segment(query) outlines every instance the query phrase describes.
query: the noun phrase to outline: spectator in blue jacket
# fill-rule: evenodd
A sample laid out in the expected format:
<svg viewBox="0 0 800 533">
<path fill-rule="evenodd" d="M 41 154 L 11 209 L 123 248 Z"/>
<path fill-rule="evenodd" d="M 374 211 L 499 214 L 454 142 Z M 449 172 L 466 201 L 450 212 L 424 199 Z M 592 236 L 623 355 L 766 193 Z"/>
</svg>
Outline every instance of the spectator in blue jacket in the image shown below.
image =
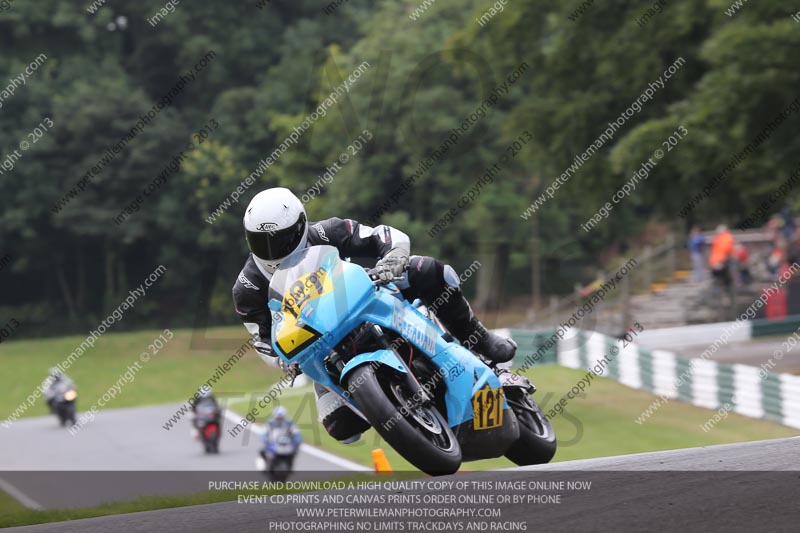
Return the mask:
<svg viewBox="0 0 800 533">
<path fill-rule="evenodd" d="M 688 242 L 688 246 L 691 256 L 693 271 L 693 281 L 698 282 L 702 282 L 705 278 L 706 269 L 703 255 L 705 244 L 705 238 L 699 226 L 695 225 L 691 231 Z"/>
</svg>

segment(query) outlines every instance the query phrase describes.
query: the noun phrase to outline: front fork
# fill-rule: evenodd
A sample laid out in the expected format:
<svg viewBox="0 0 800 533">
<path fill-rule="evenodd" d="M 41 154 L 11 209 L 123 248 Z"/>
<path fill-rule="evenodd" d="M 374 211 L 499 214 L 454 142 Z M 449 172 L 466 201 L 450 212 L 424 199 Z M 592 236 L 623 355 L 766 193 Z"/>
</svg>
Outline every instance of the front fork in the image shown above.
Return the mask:
<svg viewBox="0 0 800 533">
<path fill-rule="evenodd" d="M 409 366 L 397 352 L 396 348 L 389 341 L 386 335 L 379 325 L 373 325 L 372 330 L 378 345 L 381 349 L 392 351 L 400 362 L 406 369 L 407 371 L 404 375 L 405 384 L 411 394 L 410 398 L 416 398 L 416 401 L 410 402 L 407 407 L 417 409 L 432 403 L 433 399 L 425 388 L 419 382 Z"/>
</svg>

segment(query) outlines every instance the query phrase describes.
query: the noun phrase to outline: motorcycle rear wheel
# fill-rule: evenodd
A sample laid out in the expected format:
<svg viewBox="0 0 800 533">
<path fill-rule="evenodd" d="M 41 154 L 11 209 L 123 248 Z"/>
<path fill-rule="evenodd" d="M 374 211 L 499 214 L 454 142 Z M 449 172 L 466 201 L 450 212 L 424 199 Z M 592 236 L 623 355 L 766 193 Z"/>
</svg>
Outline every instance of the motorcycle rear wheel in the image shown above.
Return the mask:
<svg viewBox="0 0 800 533">
<path fill-rule="evenodd" d="M 513 410 L 519 422 L 520 436 L 507 451 L 505 456 L 518 465 L 523 466 L 548 463 L 556 453 L 557 443 L 554 431 L 549 421 L 532 396 L 527 392 L 521 389 L 516 389 L 506 399 Z"/>
<path fill-rule="evenodd" d="M 430 475 L 447 475 L 456 472 L 461 465 L 462 455 L 460 446 L 446 420 L 433 405 L 423 406 L 403 413 L 406 399 L 412 395 L 407 391 L 404 378 L 395 372 L 376 372 L 372 365 L 364 365 L 353 370 L 347 381 L 349 391 L 355 403 L 377 432 L 402 456 L 420 470 Z"/>
<path fill-rule="evenodd" d="M 201 438 L 203 442 L 205 451 L 208 454 L 219 454 L 219 440 L 220 438 L 219 427 L 215 422 L 214 428 L 210 429 L 210 424 L 202 428 L 201 433 Z"/>
</svg>

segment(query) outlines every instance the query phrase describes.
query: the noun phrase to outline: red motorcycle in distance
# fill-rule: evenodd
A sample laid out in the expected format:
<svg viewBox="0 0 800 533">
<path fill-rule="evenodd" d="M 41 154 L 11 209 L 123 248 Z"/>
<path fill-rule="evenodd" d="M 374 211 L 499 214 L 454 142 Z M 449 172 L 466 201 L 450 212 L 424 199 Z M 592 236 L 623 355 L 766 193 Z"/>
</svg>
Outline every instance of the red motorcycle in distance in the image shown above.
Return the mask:
<svg viewBox="0 0 800 533">
<path fill-rule="evenodd" d="M 195 409 L 195 418 L 194 423 L 196 431 L 196 438 L 202 441 L 206 454 L 215 454 L 219 453 L 219 442 L 221 435 L 221 411 L 215 402 L 202 402 L 197 405 Z"/>
</svg>

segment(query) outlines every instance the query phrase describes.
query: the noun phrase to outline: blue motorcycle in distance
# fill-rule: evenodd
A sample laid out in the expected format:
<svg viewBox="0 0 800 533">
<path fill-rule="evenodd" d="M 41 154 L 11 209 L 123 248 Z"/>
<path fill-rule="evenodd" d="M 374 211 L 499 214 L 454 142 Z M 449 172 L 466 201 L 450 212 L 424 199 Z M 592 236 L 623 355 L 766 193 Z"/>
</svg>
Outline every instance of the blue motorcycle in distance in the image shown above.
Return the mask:
<svg viewBox="0 0 800 533">
<path fill-rule="evenodd" d="M 299 251 L 283 261 L 271 280 L 269 305 L 272 315 L 272 343 L 276 353 L 288 364 L 297 364 L 304 374 L 343 398 L 354 412 L 366 420 L 395 450 L 420 470 L 432 475 L 452 474 L 466 461 L 505 456 L 521 466 L 549 462 L 557 450 L 553 429 L 532 396 L 535 389 L 526 378 L 492 367 L 458 343 L 415 304 L 407 302 L 393 283 L 380 286 L 362 267 L 340 259 L 338 250 L 330 246 L 314 246 Z"/>
</svg>

